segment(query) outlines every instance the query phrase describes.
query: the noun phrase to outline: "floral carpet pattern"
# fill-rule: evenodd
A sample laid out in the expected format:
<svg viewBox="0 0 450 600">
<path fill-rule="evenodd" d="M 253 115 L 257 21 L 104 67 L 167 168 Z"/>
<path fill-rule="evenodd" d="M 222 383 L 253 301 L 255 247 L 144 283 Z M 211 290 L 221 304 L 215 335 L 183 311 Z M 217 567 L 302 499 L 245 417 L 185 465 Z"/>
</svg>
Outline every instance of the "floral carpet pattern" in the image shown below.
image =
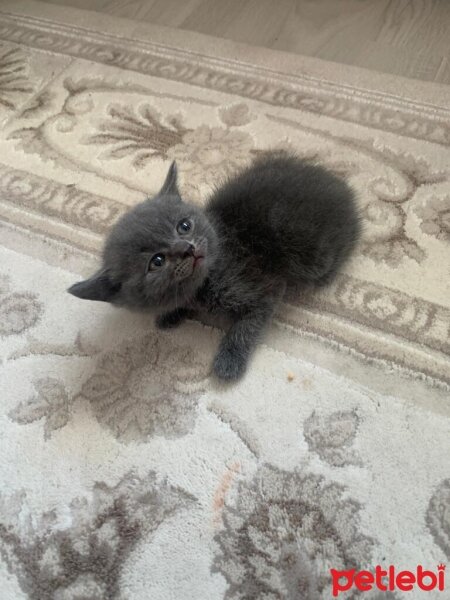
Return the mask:
<svg viewBox="0 0 450 600">
<path fill-rule="evenodd" d="M 378 564 L 414 569 L 418 563 L 431 570 L 450 561 L 450 114 L 440 87 L 399 80 L 394 94 L 391 78 L 345 67 L 336 78 L 334 65 L 205 38 L 76 10 L 67 11 L 30 0 L 5 0 L 0 7 L 0 320 L 0 580 L 3 598 L 42 600 L 154 599 L 159 600 L 330 600 L 330 569 L 372 569 Z M 65 288 L 95 268 L 104 235 L 122 212 L 158 189 L 171 160 L 178 161 L 183 196 L 201 205 L 214 186 L 268 148 L 285 148 L 322 163 L 346 178 L 356 191 L 365 224 L 357 254 L 332 286 L 319 291 L 298 290 L 286 296 L 242 383 L 222 387 L 210 375 L 211 359 L 222 334 L 218 323 L 189 321 L 173 332 L 156 331 L 151 315 L 130 313 L 103 304 L 82 302 L 67 294 Z M 398 591 L 382 596 L 374 589 L 366 598 L 402 598 Z M 354 589 L 341 597 L 360 598 Z M 416 589 L 409 598 L 425 598 Z M 443 597 L 432 590 L 427 599 Z"/>
</svg>

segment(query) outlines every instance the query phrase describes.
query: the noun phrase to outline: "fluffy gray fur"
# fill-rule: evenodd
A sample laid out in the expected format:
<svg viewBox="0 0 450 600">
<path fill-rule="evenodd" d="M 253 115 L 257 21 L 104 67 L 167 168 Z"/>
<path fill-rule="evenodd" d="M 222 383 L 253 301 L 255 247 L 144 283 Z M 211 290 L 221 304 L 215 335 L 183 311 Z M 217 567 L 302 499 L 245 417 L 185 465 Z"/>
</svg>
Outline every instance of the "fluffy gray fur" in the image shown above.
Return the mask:
<svg viewBox="0 0 450 600">
<path fill-rule="evenodd" d="M 203 210 L 182 200 L 177 185 L 177 167 L 172 163 L 163 186 L 157 196 L 138 205 L 123 216 L 112 229 L 105 243 L 102 268 L 89 279 L 73 285 L 68 292 L 83 299 L 107 301 L 130 308 L 155 310 L 159 328 L 173 327 L 199 310 L 225 313 L 232 322 L 221 343 L 213 365 L 215 375 L 224 380 L 237 379 L 244 373 L 248 360 L 270 319 L 276 303 L 283 296 L 286 286 L 321 285 L 329 283 L 353 250 L 361 229 L 353 192 L 346 183 L 324 168 L 283 152 L 263 154 L 249 167 L 227 181 L 214 192 Z"/>
</svg>

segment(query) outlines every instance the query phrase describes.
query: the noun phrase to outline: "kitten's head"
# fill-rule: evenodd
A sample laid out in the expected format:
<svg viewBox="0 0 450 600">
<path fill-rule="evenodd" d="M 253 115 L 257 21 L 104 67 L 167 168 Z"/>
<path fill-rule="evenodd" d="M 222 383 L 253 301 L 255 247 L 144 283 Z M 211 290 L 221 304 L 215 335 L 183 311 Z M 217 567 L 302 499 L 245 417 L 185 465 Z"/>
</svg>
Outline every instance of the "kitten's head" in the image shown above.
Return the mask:
<svg viewBox="0 0 450 600">
<path fill-rule="evenodd" d="M 157 196 L 138 205 L 121 217 L 112 229 L 104 246 L 102 268 L 89 279 L 75 284 L 67 291 L 82 299 L 105 301 L 131 308 L 152 308 L 164 310 L 180 306 L 193 297 L 207 276 L 217 250 L 217 238 L 214 229 L 200 209 L 181 200 L 177 185 L 177 169 L 174 161 L 170 168 L 163 186 Z"/>
</svg>

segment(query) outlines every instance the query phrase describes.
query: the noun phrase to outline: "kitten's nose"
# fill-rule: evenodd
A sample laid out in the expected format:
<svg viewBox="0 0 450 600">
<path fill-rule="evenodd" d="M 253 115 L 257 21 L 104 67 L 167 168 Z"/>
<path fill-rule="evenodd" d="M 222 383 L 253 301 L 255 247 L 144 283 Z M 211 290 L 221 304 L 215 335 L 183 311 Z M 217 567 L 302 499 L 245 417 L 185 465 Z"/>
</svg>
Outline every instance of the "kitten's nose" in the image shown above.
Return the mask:
<svg viewBox="0 0 450 600">
<path fill-rule="evenodd" d="M 180 240 L 175 243 L 173 247 L 173 251 L 174 255 L 180 256 L 182 258 L 186 258 L 190 256 L 194 256 L 195 250 L 195 246 L 189 242 Z"/>
</svg>

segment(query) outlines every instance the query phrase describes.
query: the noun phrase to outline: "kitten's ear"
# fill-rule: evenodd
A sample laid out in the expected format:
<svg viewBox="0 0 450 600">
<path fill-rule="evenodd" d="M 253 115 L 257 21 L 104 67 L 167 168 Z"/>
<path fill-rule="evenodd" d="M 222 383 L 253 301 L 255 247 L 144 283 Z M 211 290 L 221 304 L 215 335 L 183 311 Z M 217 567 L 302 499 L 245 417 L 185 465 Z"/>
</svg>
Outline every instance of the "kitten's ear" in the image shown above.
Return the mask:
<svg viewBox="0 0 450 600">
<path fill-rule="evenodd" d="M 117 295 L 121 288 L 121 284 L 112 282 L 105 270 L 101 270 L 88 279 L 74 284 L 67 291 L 71 294 L 82 299 L 109 302 Z"/>
<path fill-rule="evenodd" d="M 174 160 L 169 168 L 169 169 L 164 183 L 159 193 L 161 195 L 178 195 L 179 197 L 179 192 L 177 183 L 178 171 L 177 166 Z"/>
</svg>

